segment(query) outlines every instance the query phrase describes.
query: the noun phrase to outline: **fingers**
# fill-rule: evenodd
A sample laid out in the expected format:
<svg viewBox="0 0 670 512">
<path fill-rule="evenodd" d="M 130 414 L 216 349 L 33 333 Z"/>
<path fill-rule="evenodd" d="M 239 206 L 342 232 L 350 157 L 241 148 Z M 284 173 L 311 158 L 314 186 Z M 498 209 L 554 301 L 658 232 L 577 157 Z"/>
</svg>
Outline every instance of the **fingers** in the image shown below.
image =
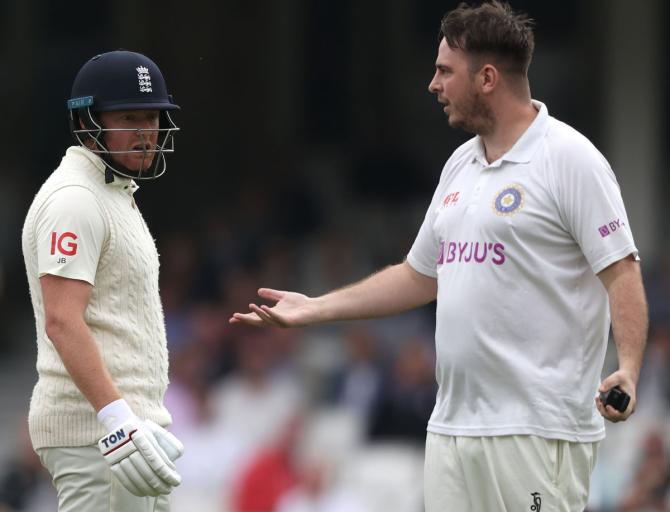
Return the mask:
<svg viewBox="0 0 670 512">
<path fill-rule="evenodd" d="M 632 413 L 632 404 L 628 406 L 625 412 L 620 412 L 610 405 L 605 406 L 598 395 L 595 399 L 596 407 L 602 416 L 606 419 L 614 423 L 626 420 Z"/>
<path fill-rule="evenodd" d="M 229 323 L 233 324 L 242 323 L 258 327 L 263 325 L 266 323 L 254 313 L 234 313 L 232 317 L 229 319 Z"/>
<path fill-rule="evenodd" d="M 274 312 L 269 306 L 265 305 L 257 306 L 259 305 L 253 304 L 249 304 L 249 309 L 253 312 L 244 314 L 242 313 L 234 313 L 232 317 L 229 320 L 230 323 L 245 323 L 249 325 L 256 326 L 270 325 L 277 327 L 285 327 L 286 325 L 283 319 Z"/>
<path fill-rule="evenodd" d="M 606 392 L 608 391 L 617 385 L 621 385 L 622 384 L 621 380 L 616 373 L 609 376 L 602 381 L 599 388 L 599 392 Z"/>
<path fill-rule="evenodd" d="M 279 322 L 277 321 L 276 317 L 269 307 L 265 305 L 260 306 L 260 307 L 254 304 L 250 304 L 250 309 L 257 315 L 267 324 L 274 326 L 280 326 Z"/>
<path fill-rule="evenodd" d="M 619 369 L 602 380 L 601 384 L 599 387 L 599 393 L 606 393 L 611 391 L 614 387 L 618 386 L 630 396 L 630 402 L 624 412 L 619 411 L 613 407 L 604 405 L 599 395 L 595 397 L 596 406 L 601 415 L 606 419 L 613 422 L 624 421 L 633 414 L 635 410 L 636 398 L 636 386 L 634 381 L 631 377 L 629 373 L 623 370 Z"/>
<path fill-rule="evenodd" d="M 173 434 L 151 420 L 145 420 L 145 423 L 153 434 L 157 443 L 167 456 L 171 463 L 184 454 L 184 445 Z"/>
<path fill-rule="evenodd" d="M 280 301 L 284 296 L 286 292 L 282 291 L 266 288 L 260 288 L 258 291 L 258 295 L 263 298 L 275 301 Z"/>
<path fill-rule="evenodd" d="M 138 487 L 132 479 L 128 476 L 126 474 L 119 464 L 110 467 L 110 470 L 126 489 L 134 495 L 140 497 L 145 496 L 146 488 L 142 485 L 143 488 Z"/>
</svg>

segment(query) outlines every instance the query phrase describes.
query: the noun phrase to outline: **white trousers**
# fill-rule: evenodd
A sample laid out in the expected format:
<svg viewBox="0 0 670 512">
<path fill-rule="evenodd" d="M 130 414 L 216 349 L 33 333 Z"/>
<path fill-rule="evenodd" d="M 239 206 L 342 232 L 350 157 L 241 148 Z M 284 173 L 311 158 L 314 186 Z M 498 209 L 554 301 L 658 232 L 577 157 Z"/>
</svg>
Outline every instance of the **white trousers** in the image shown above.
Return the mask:
<svg viewBox="0 0 670 512">
<path fill-rule="evenodd" d="M 486 437 L 456 437 L 427 433 L 424 483 L 425 512 L 582 512 L 587 504 L 590 476 L 596 462 L 598 443 L 578 443 L 525 435 Z"/>
<path fill-rule="evenodd" d="M 58 497 L 58 512 L 169 512 L 169 501 L 167 496 L 149 497 L 138 497 L 126 490 L 118 480 L 114 477 L 96 445 L 95 446 L 56 448 L 43 448 L 36 450 L 43 465 L 51 474 Z"/>
</svg>

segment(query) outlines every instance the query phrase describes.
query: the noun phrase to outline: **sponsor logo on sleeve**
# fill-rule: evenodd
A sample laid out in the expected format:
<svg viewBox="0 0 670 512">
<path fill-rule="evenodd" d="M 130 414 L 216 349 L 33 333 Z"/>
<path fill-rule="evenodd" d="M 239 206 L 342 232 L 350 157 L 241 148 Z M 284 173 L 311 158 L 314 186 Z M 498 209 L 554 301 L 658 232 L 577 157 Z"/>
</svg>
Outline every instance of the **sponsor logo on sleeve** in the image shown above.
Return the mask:
<svg viewBox="0 0 670 512">
<path fill-rule="evenodd" d="M 618 230 L 623 228 L 626 224 L 620 219 L 616 219 L 605 224 L 599 227 L 598 230 L 602 238 L 604 238 Z"/>
<path fill-rule="evenodd" d="M 74 242 L 78 239 L 77 235 L 68 231 L 59 235 L 57 232 L 52 232 L 51 237 L 51 245 L 50 254 L 55 256 L 57 251 L 61 256 L 57 261 L 57 263 L 66 263 L 66 259 L 65 256 L 76 256 L 78 244 Z"/>
</svg>

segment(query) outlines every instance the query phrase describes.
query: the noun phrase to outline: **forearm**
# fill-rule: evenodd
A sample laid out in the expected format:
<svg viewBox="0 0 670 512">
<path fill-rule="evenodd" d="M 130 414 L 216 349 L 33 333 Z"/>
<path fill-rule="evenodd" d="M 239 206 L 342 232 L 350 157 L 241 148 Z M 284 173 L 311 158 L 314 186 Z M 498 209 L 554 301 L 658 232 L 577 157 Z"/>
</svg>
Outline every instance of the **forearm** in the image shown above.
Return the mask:
<svg viewBox="0 0 670 512">
<path fill-rule="evenodd" d="M 72 380 L 96 411 L 115 400 L 122 398 L 103 362 L 99 351 L 89 327 L 81 319 L 75 319 L 56 325 L 49 326 L 48 335 L 65 366 Z"/>
<path fill-rule="evenodd" d="M 437 292 L 437 283 L 436 279 L 418 273 L 406 262 L 388 267 L 374 274 L 359 282 L 314 299 L 320 313 L 321 321 L 351 320 L 372 318 L 392 315 L 418 307 L 435 300 Z"/>
<path fill-rule="evenodd" d="M 638 269 L 634 272 L 628 272 L 617 275 L 608 288 L 613 336 L 616 345 L 620 370 L 626 371 L 634 380 L 637 385 L 643 358 L 647 338 L 648 324 L 648 313 L 642 281 Z"/>
</svg>

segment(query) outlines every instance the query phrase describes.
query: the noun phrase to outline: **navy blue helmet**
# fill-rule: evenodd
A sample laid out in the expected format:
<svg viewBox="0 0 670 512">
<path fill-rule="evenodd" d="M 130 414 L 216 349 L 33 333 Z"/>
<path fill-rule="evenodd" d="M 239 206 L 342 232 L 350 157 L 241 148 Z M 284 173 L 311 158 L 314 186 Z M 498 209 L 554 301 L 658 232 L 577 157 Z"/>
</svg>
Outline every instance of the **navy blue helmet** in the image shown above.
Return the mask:
<svg viewBox="0 0 670 512">
<path fill-rule="evenodd" d="M 71 132 L 77 143 L 97 154 L 104 160 L 108 168 L 107 181 L 113 181 L 112 173 L 138 180 L 156 179 L 166 171 L 165 153 L 174 152 L 174 132 L 178 130 L 170 115 L 170 111 L 179 109 L 168 93 L 166 83 L 158 66 L 150 58 L 135 52 L 118 50 L 95 56 L 84 64 L 74 80 L 71 97 L 67 102 Z M 121 110 L 156 110 L 160 111 L 159 120 L 158 139 L 155 147 L 148 144 L 130 151 L 110 151 L 105 142 L 105 134 L 110 131 L 102 125 L 96 113 Z M 120 153 L 142 153 L 144 157 L 139 170 L 131 170 L 114 160 L 113 156 Z M 139 133 L 146 130 L 128 129 Z"/>
</svg>

